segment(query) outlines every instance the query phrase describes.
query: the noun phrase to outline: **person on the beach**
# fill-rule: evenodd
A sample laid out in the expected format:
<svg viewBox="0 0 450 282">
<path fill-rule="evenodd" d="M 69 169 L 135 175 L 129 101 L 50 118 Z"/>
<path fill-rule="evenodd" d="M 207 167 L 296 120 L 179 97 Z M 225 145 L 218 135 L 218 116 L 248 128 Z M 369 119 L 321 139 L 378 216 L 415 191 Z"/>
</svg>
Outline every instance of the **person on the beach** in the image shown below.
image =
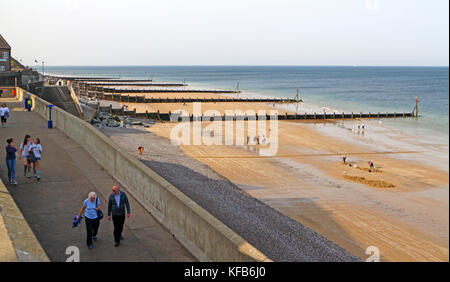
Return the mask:
<svg viewBox="0 0 450 282">
<path fill-rule="evenodd" d="M 343 163 L 346 164 L 347 156 L 343 156 L 342 159 Z"/>
<path fill-rule="evenodd" d="M 264 145 L 266 142 L 266 138 L 264 134 L 262 137 L 262 144 Z"/>
<path fill-rule="evenodd" d="M 34 155 L 33 169 L 34 175 L 37 179 L 39 182 L 40 178 L 40 163 L 42 151 L 42 147 L 40 143 L 40 139 L 38 138 L 34 138 L 34 142 L 32 146 L 30 147 L 29 152 L 32 152 Z"/>
<path fill-rule="evenodd" d="M 249 145 L 250 141 L 250 136 L 248 134 L 247 139 L 247 145 Z"/>
<path fill-rule="evenodd" d="M 31 178 L 31 175 L 27 175 L 30 173 L 31 167 L 31 163 L 30 163 L 28 158 L 29 156 L 29 150 L 33 143 L 32 143 L 30 135 L 26 134 L 28 135 L 25 135 L 24 140 L 21 144 L 19 148 L 20 149 L 19 156 L 19 161 L 22 157 L 23 158 L 24 168 L 24 176 Z"/>
<path fill-rule="evenodd" d="M 257 145 L 260 145 L 260 139 L 259 135 L 257 136 L 256 137 Z"/>
<path fill-rule="evenodd" d="M 17 149 L 14 144 L 14 142 L 12 138 L 11 138 L 7 140 L 6 153 L 6 161 L 8 172 L 8 177 L 9 183 L 16 185 L 18 184 L 16 181 L 15 177 L 16 163 L 16 153 Z"/>
<path fill-rule="evenodd" d="M 120 185 L 114 185 L 108 201 L 108 220 L 111 220 L 111 214 L 112 218 L 114 227 L 114 233 L 115 247 L 118 247 L 120 245 L 120 241 L 123 240 L 122 233 L 125 220 L 125 207 L 126 209 L 126 215 L 129 219 L 130 215 L 130 206 L 129 201 L 125 192 L 120 191 Z"/>
<path fill-rule="evenodd" d="M 4 102 L 0 108 L 0 112 L 2 127 L 5 127 L 7 120 L 9 117 L 10 111 L 6 104 Z"/>
<path fill-rule="evenodd" d="M 90 192 L 87 199 L 83 203 L 79 213 L 75 220 L 78 220 L 84 211 L 85 215 L 85 221 L 87 236 L 86 242 L 89 249 L 93 249 L 93 241 L 97 241 L 97 236 L 100 223 L 100 220 L 98 216 L 98 212 L 101 206 L 101 203 L 97 196 L 95 192 Z"/>
<path fill-rule="evenodd" d="M 369 172 L 375 171 L 374 170 L 374 165 L 373 161 L 370 160 L 368 163 L 369 165 Z"/>
</svg>

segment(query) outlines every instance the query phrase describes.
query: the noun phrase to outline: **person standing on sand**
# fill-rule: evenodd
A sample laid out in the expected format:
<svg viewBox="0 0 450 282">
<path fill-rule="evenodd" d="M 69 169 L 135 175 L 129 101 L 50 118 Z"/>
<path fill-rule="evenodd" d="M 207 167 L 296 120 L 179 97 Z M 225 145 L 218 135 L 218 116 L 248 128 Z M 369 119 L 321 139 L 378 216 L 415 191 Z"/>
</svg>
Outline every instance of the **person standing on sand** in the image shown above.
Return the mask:
<svg viewBox="0 0 450 282">
<path fill-rule="evenodd" d="M 90 192 L 87 199 L 85 199 L 78 215 L 75 220 L 78 220 L 84 211 L 85 215 L 85 220 L 87 236 L 87 244 L 89 249 L 93 249 L 93 241 L 97 241 L 97 236 L 100 223 L 100 220 L 98 216 L 98 212 L 101 206 L 101 203 L 97 196 L 95 192 Z"/>
<path fill-rule="evenodd" d="M 120 185 L 114 185 L 112 188 L 112 192 L 109 197 L 108 204 L 108 220 L 111 220 L 111 213 L 114 227 L 114 232 L 115 247 L 118 247 L 120 245 L 120 241 L 123 240 L 122 233 L 125 220 L 125 206 L 126 208 L 126 215 L 129 219 L 130 215 L 130 205 L 127 197 L 125 193 L 120 191 Z"/>
<path fill-rule="evenodd" d="M 2 127 L 5 127 L 7 120 L 9 117 L 10 111 L 6 104 L 4 102 L 0 108 L 0 112 Z"/>
<path fill-rule="evenodd" d="M 373 172 L 374 170 L 374 165 L 373 161 L 370 160 L 368 163 L 369 165 L 369 172 Z"/>
<path fill-rule="evenodd" d="M 33 143 L 32 143 L 30 135 L 26 134 L 28 135 L 25 135 L 24 140 L 21 144 L 20 146 L 19 159 L 23 158 L 24 168 L 24 176 L 30 178 L 32 177 L 28 175 L 30 172 L 31 168 L 31 164 L 28 159 L 29 154 L 29 150 Z"/>
<path fill-rule="evenodd" d="M 16 163 L 16 153 L 17 149 L 14 144 L 14 142 L 12 138 L 11 138 L 7 140 L 6 153 L 6 162 L 8 170 L 8 177 L 9 183 L 16 185 L 18 184 L 16 181 L 15 177 Z"/>
<path fill-rule="evenodd" d="M 34 175 L 37 179 L 39 182 L 40 178 L 40 163 L 42 151 L 42 147 L 40 143 L 40 139 L 38 138 L 34 138 L 34 144 L 30 147 L 29 152 L 32 152 L 34 155 L 33 169 Z"/>
</svg>

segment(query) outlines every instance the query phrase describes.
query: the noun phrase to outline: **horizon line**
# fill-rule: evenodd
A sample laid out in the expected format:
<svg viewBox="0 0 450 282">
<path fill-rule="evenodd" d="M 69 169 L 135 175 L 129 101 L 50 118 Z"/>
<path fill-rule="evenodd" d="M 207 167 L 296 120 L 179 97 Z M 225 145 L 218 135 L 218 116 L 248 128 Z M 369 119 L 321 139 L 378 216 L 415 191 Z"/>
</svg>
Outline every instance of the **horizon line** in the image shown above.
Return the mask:
<svg viewBox="0 0 450 282">
<path fill-rule="evenodd" d="M 196 65 L 190 65 L 188 64 L 184 65 L 168 64 L 166 65 L 48 65 L 45 67 L 436 67 L 449 68 L 449 65 L 290 65 L 284 64 L 276 65 L 278 64 L 268 65 L 223 65 L 219 64 L 215 65 L 214 64 Z M 31 66 L 42 66 L 37 64 L 36 64 Z"/>
</svg>

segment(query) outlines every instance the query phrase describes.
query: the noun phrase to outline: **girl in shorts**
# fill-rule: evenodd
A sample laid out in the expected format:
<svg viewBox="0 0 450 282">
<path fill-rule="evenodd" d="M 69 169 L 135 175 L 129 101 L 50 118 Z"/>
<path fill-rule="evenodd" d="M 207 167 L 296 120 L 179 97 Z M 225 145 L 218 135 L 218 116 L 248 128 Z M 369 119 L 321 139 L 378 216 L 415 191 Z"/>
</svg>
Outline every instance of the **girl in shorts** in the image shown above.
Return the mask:
<svg viewBox="0 0 450 282">
<path fill-rule="evenodd" d="M 38 181 L 40 180 L 40 163 L 42 151 L 42 147 L 40 143 L 40 139 L 38 138 L 34 138 L 34 142 L 31 146 L 29 150 L 31 152 L 33 152 L 34 156 L 33 168 L 34 174 Z"/>
<path fill-rule="evenodd" d="M 29 134 L 25 135 L 24 140 L 21 144 L 19 150 L 20 148 L 19 157 L 19 161 L 22 157 L 23 158 L 24 168 L 24 176 L 31 178 L 30 172 L 31 168 L 31 164 L 28 159 L 30 149 L 33 144 L 31 140 L 31 138 Z"/>
</svg>

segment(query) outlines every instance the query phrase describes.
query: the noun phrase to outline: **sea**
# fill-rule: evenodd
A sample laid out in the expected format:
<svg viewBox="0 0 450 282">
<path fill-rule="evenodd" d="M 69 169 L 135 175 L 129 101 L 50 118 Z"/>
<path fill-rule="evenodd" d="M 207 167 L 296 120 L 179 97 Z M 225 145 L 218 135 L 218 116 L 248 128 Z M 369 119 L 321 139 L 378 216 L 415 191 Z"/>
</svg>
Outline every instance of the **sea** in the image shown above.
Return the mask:
<svg viewBox="0 0 450 282">
<path fill-rule="evenodd" d="M 420 150 L 424 148 L 436 150 L 431 156 L 445 155 L 437 160 L 428 158 L 428 163 L 438 162 L 439 167 L 448 160 L 449 128 L 449 67 L 379 67 L 357 66 L 50 66 L 46 66 L 45 72 L 56 75 L 90 76 L 128 79 L 132 78 L 166 82 L 186 82 L 190 88 L 234 90 L 238 87 L 243 97 L 295 97 L 298 89 L 299 97 L 304 101 L 298 104 L 298 113 L 346 112 L 363 113 L 392 112 L 412 112 L 415 106 L 416 96 L 419 100 L 419 118 L 384 119 L 379 121 L 367 121 L 367 133 L 373 128 L 372 143 L 385 143 L 392 149 L 406 148 Z M 353 132 L 357 123 L 341 123 L 340 128 Z M 297 111 L 297 104 L 283 105 L 280 110 Z"/>
</svg>

